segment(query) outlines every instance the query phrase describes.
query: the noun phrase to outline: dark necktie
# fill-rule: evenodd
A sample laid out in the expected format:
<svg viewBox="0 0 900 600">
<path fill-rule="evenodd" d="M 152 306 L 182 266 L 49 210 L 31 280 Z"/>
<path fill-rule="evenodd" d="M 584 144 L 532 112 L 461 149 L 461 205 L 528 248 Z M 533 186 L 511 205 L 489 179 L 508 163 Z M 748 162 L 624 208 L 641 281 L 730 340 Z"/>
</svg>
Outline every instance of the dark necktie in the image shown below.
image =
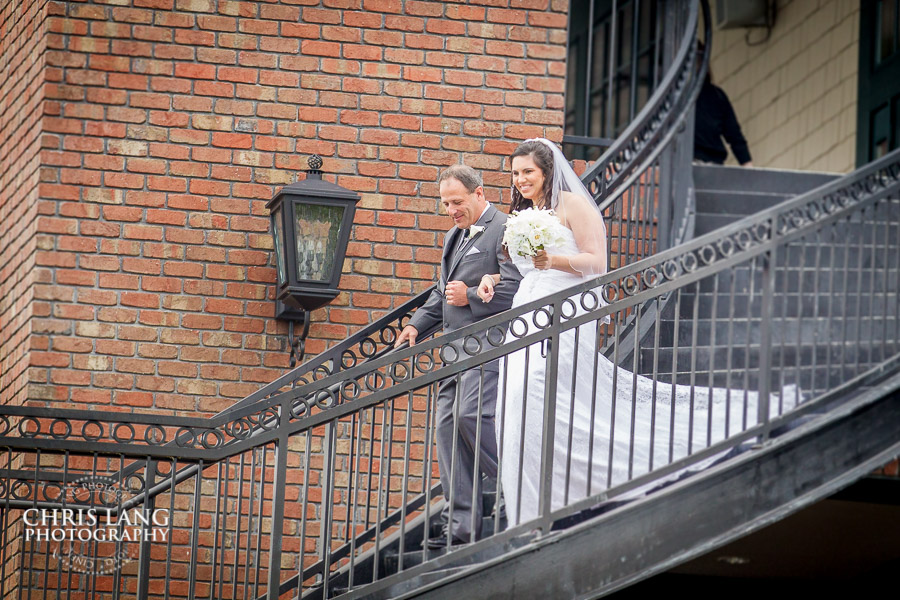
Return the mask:
<svg viewBox="0 0 900 600">
<path fill-rule="evenodd" d="M 456 252 L 460 252 L 466 244 L 467 240 L 468 241 L 470 229 L 465 229 L 467 230 L 463 230 L 463 234 L 461 237 L 459 245 Z"/>
</svg>

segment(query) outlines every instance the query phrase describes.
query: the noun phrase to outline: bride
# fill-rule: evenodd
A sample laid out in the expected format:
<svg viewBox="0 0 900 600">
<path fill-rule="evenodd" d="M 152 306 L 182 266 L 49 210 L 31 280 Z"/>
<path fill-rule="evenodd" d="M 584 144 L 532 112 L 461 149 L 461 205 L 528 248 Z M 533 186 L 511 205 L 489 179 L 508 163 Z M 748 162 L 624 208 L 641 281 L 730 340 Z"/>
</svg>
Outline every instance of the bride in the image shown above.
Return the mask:
<svg viewBox="0 0 900 600">
<path fill-rule="evenodd" d="M 710 389 L 658 382 L 614 366 L 596 347 L 596 320 L 560 335 L 556 391 L 556 401 L 550 502 L 552 511 L 684 457 L 743 429 L 744 417 L 755 418 L 756 392 L 720 389 Z M 534 208 L 552 210 L 559 221 L 562 243 L 531 256 L 510 255 L 523 276 L 513 302 L 514 308 L 602 275 L 607 269 L 605 226 L 600 212 L 558 148 L 548 140 L 540 138 L 521 143 L 511 155 L 513 185 L 511 212 Z M 501 480 L 510 526 L 531 520 L 539 515 L 545 386 L 547 381 L 541 343 L 513 352 L 501 363 L 500 388 L 497 409 Z M 477 291 L 483 302 L 490 302 L 500 275 L 485 275 Z M 715 457 L 690 467 L 696 470 L 711 463 Z M 530 325 L 532 314 L 522 316 Z"/>
</svg>

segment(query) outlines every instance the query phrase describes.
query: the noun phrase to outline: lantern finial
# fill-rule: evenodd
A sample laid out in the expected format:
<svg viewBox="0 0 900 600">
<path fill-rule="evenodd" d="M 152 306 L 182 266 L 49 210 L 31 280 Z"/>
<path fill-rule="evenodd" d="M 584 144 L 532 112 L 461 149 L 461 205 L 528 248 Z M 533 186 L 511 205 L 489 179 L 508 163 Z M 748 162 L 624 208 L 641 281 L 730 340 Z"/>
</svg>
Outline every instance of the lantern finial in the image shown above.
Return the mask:
<svg viewBox="0 0 900 600">
<path fill-rule="evenodd" d="M 307 172 L 307 178 L 312 178 L 321 179 L 323 162 L 322 158 L 318 154 L 314 154 L 309 157 L 308 161 L 308 165 L 309 169 Z"/>
</svg>

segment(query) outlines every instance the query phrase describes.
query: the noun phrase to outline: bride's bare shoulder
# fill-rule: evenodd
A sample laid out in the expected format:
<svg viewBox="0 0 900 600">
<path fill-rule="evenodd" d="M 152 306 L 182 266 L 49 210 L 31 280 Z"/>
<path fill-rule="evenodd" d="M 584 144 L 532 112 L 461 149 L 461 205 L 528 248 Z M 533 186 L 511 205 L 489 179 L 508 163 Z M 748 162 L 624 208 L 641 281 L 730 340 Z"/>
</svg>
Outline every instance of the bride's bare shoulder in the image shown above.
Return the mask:
<svg viewBox="0 0 900 600">
<path fill-rule="evenodd" d="M 567 191 L 562 191 L 560 197 L 561 201 L 558 207 L 557 212 L 563 222 L 573 219 L 579 219 L 596 212 L 591 205 L 589 200 L 582 195 Z"/>
</svg>

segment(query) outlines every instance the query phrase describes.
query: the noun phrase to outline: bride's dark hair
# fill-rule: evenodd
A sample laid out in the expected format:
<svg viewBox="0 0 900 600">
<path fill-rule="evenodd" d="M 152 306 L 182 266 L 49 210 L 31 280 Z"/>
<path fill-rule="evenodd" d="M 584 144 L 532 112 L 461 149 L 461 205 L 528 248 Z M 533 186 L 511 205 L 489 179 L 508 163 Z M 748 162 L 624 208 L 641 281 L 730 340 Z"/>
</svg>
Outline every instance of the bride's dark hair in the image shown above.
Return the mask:
<svg viewBox="0 0 900 600">
<path fill-rule="evenodd" d="M 519 145 L 510 156 L 510 167 L 514 158 L 521 156 L 530 156 L 536 165 L 542 172 L 544 180 L 541 192 L 545 205 L 549 208 L 552 201 L 552 188 L 554 159 L 552 151 L 547 145 L 539 141 L 526 141 Z M 524 210 L 533 206 L 533 201 L 524 198 L 513 183 L 512 187 L 510 212 Z"/>
</svg>

